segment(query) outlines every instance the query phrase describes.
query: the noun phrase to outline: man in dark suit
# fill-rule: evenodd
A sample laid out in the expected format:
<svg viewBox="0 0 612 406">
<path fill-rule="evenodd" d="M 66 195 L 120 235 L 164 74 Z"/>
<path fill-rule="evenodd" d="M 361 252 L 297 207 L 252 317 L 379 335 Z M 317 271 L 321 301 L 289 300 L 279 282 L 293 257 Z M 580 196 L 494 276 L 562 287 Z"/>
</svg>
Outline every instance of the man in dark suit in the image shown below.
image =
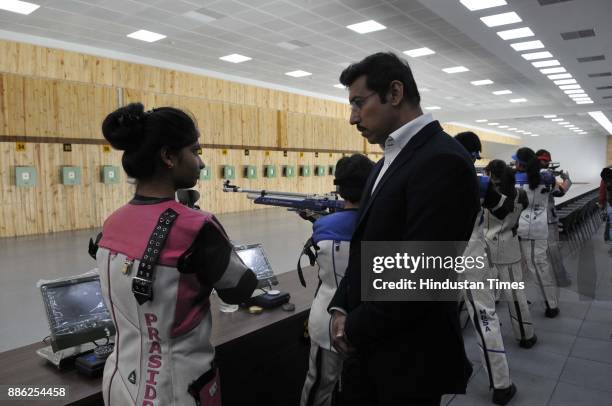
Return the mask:
<svg viewBox="0 0 612 406">
<path fill-rule="evenodd" d="M 379 144 L 384 150 L 384 157 L 374 168 L 363 196 L 358 224 L 351 242 L 349 264 L 345 275 L 329 307 L 332 316 L 332 336 L 335 348 L 347 356 L 342 383 L 342 403 L 348 405 L 439 405 L 442 395 L 448 393 L 464 393 L 472 368 L 466 357 L 458 319 L 456 301 L 364 301 L 361 297 L 361 242 L 367 241 L 469 241 L 479 206 L 478 186 L 473 164 L 465 149 L 445 132 L 437 121 L 421 110 L 419 93 L 408 63 L 391 53 L 376 53 L 344 69 L 339 81 L 349 88 L 349 100 L 352 108 L 350 121 L 371 144 Z"/>
</svg>

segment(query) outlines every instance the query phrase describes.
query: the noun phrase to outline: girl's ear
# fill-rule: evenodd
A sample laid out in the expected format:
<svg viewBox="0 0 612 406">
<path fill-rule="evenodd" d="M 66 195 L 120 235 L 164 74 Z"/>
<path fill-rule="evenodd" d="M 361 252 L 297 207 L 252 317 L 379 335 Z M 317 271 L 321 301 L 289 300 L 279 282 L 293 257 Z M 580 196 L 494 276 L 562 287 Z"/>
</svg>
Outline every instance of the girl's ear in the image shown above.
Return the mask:
<svg viewBox="0 0 612 406">
<path fill-rule="evenodd" d="M 160 156 L 163 163 L 167 168 L 172 168 L 174 165 L 174 161 L 173 163 L 171 154 L 172 155 L 167 147 L 163 146 L 165 147 L 161 147 L 160 152 Z"/>
</svg>

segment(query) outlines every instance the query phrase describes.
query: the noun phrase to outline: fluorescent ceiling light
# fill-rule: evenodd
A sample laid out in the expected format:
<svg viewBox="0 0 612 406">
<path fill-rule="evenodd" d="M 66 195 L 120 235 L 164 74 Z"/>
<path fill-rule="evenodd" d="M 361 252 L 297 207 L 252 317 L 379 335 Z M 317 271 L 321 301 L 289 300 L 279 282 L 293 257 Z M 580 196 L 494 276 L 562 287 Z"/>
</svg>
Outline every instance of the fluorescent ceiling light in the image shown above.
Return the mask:
<svg viewBox="0 0 612 406">
<path fill-rule="evenodd" d="M 487 79 L 483 80 L 479 80 L 470 82 L 472 85 L 476 86 L 480 86 L 492 84 L 495 83 L 491 80 Z"/>
<path fill-rule="evenodd" d="M 451 67 L 442 69 L 445 73 L 449 73 L 450 74 L 455 73 L 459 73 L 469 71 L 469 69 L 463 66 L 454 66 L 456 67 Z"/>
<path fill-rule="evenodd" d="M 569 97 L 575 99 L 573 98 L 587 97 L 589 96 L 585 93 L 579 93 L 577 94 L 570 94 L 568 95 Z"/>
<path fill-rule="evenodd" d="M 554 118 L 556 119 L 552 119 L 551 121 L 556 122 L 561 122 L 565 120 L 562 118 Z"/>
<path fill-rule="evenodd" d="M 229 62 L 235 63 L 239 63 L 251 60 L 252 58 L 243 55 L 237 54 L 231 54 L 218 58 L 220 59 Z"/>
<path fill-rule="evenodd" d="M 563 122 L 558 122 L 559 125 L 564 125 L 562 126 L 569 124 L 571 124 L 567 121 L 561 121 Z"/>
<path fill-rule="evenodd" d="M 562 90 L 580 89 L 581 89 L 581 86 L 578 84 L 571 84 L 567 85 L 561 85 L 558 87 Z"/>
<path fill-rule="evenodd" d="M 507 4 L 506 0 L 460 0 L 461 5 L 462 4 L 471 11 L 475 11 L 505 5 Z"/>
<path fill-rule="evenodd" d="M 565 79 L 563 80 L 558 80 L 554 81 L 555 86 L 556 85 L 560 85 L 575 84 L 577 83 L 575 79 Z"/>
<path fill-rule="evenodd" d="M 523 51 L 535 49 L 539 49 L 544 48 L 544 46 L 542 42 L 538 40 L 534 41 L 530 41 L 511 44 L 511 47 L 516 51 Z"/>
<path fill-rule="evenodd" d="M 538 134 L 531 134 L 532 137 L 537 137 L 540 135 Z"/>
<path fill-rule="evenodd" d="M 525 59 L 528 60 L 532 60 L 543 59 L 552 58 L 553 56 L 550 52 L 546 51 L 542 51 L 542 52 L 529 53 L 520 55 Z"/>
<path fill-rule="evenodd" d="M 574 90 L 565 90 L 564 93 L 569 95 L 572 94 L 580 94 L 585 93 L 584 90 L 580 89 L 576 89 Z"/>
<path fill-rule="evenodd" d="M 312 73 L 306 71 L 300 70 L 295 70 L 297 71 L 286 72 L 285 75 L 286 75 L 298 78 L 312 75 Z"/>
<path fill-rule="evenodd" d="M 519 133 L 523 133 L 521 134 L 527 133 L 523 130 L 518 130 L 515 132 Z"/>
<path fill-rule="evenodd" d="M 489 27 L 494 27 L 521 22 L 522 20 L 514 11 L 505 13 L 487 16 L 480 18 L 483 23 Z"/>
<path fill-rule="evenodd" d="M 495 126 L 499 125 L 499 123 L 495 122 L 490 122 L 492 123 L 488 123 L 488 125 Z"/>
<path fill-rule="evenodd" d="M 542 61 L 532 62 L 532 65 L 537 68 L 542 68 L 555 66 L 559 66 L 560 64 L 561 63 L 557 60 L 552 59 L 554 60 L 550 60 Z"/>
<path fill-rule="evenodd" d="M 565 73 L 566 71 L 567 70 L 563 67 L 556 67 L 554 68 L 550 68 L 540 69 L 540 72 L 547 75 L 549 74 L 558 73 Z"/>
<path fill-rule="evenodd" d="M 498 128 L 503 129 L 505 129 L 509 127 L 510 126 L 505 125 L 502 125 L 498 126 Z"/>
<path fill-rule="evenodd" d="M 543 118 L 555 118 L 558 116 L 556 115 L 544 115 Z"/>
<path fill-rule="evenodd" d="M 513 131 L 518 130 L 516 128 L 512 127 L 507 129 L 510 131 Z"/>
<path fill-rule="evenodd" d="M 425 109 L 430 110 L 439 110 L 442 108 L 438 106 L 427 106 L 429 107 L 425 107 Z"/>
<path fill-rule="evenodd" d="M 341 84 L 335 84 L 334 87 L 340 89 L 345 89 L 345 86 Z"/>
<path fill-rule="evenodd" d="M 512 92 L 513 91 L 507 89 L 505 90 L 496 91 L 492 92 L 492 94 L 497 95 L 502 95 L 511 94 Z"/>
<path fill-rule="evenodd" d="M 383 30 L 387 28 L 385 26 L 373 20 L 368 20 L 363 22 L 350 25 L 346 27 L 358 33 L 363 34 Z"/>
<path fill-rule="evenodd" d="M 480 119 L 478 120 L 474 120 L 478 123 L 483 123 L 488 121 L 488 119 Z"/>
<path fill-rule="evenodd" d="M 578 101 L 588 101 L 593 100 L 589 97 L 576 97 L 578 98 L 573 98 L 573 100 L 577 102 Z"/>
<path fill-rule="evenodd" d="M 404 51 L 403 53 L 409 56 L 414 58 L 428 55 L 435 54 L 435 51 L 432 50 L 426 47 L 415 49 Z"/>
<path fill-rule="evenodd" d="M 139 30 L 137 31 L 127 35 L 127 37 L 147 42 L 155 42 L 164 38 L 166 38 L 166 36 L 161 34 L 145 30 Z"/>
<path fill-rule="evenodd" d="M 523 131 L 523 134 L 527 135 L 531 135 L 532 133 L 531 132 Z"/>
<path fill-rule="evenodd" d="M 581 102 L 576 102 L 576 104 L 592 104 L 595 102 L 591 101 L 579 101 Z"/>
<path fill-rule="evenodd" d="M 547 77 L 552 80 L 573 78 L 572 77 L 572 75 L 568 73 L 564 73 L 560 74 L 548 75 Z"/>
<path fill-rule="evenodd" d="M 569 128 L 574 126 L 571 124 L 567 124 L 569 125 L 564 125 L 564 127 Z"/>
<path fill-rule="evenodd" d="M 218 17 L 213 16 L 205 14 L 201 12 L 195 11 L 190 11 L 184 14 L 183 15 L 183 16 L 196 20 L 203 23 L 209 23 L 209 22 L 217 20 Z"/>
<path fill-rule="evenodd" d="M 16 0 L 2 0 L 0 3 L 0 9 L 8 11 L 25 15 L 28 15 L 40 7 L 39 5 L 27 2 Z"/>
<path fill-rule="evenodd" d="M 523 98 L 518 98 L 514 99 L 510 99 L 509 101 L 512 103 L 518 103 L 527 102 L 527 99 Z"/>
<path fill-rule="evenodd" d="M 508 30 L 497 32 L 497 35 L 504 40 L 509 40 L 523 38 L 530 37 L 535 35 L 532 30 L 528 27 L 523 27 L 516 29 Z"/>
</svg>

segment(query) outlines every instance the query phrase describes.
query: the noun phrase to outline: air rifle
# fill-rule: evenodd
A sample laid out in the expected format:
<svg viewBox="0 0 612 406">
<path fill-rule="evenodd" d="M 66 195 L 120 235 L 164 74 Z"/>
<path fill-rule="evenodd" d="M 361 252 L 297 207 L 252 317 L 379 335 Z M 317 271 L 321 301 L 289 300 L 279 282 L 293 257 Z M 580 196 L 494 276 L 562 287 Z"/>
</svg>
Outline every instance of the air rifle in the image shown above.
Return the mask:
<svg viewBox="0 0 612 406">
<path fill-rule="evenodd" d="M 292 211 L 302 212 L 307 211 L 313 212 L 319 215 L 326 215 L 344 208 L 344 201 L 338 198 L 337 194 L 333 193 L 322 195 L 272 191 L 244 189 L 232 184 L 228 180 L 223 183 L 223 191 L 228 192 L 247 193 L 247 198 L 253 200 L 255 204 L 285 207 Z"/>
</svg>

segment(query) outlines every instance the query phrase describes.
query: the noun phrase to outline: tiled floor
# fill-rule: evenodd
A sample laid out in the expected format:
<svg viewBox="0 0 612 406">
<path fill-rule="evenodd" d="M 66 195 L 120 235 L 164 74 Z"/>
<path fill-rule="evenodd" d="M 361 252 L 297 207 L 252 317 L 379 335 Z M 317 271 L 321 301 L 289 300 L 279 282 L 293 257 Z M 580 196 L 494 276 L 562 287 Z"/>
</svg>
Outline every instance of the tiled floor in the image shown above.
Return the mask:
<svg viewBox="0 0 612 406">
<path fill-rule="evenodd" d="M 593 406 L 612 406 L 612 256 L 598 231 L 585 248 L 583 256 L 575 254 L 566 259 L 566 265 L 573 275 L 574 286 L 561 292 L 560 316 L 555 319 L 546 319 L 536 291 L 532 286 L 528 291 L 534 322 L 539 341 L 532 349 L 526 350 L 519 347 L 513 336 L 505 303 L 498 307 L 513 382 L 518 386 L 518 393 L 510 405 L 531 406 L 549 405 L 554 406 L 584 405 Z M 87 240 L 97 232 L 88 230 L 50 235 L 0 240 L 0 352 L 34 342 L 49 334 L 36 284 L 39 279 L 50 279 L 82 273 L 94 267 L 95 263 L 87 254 Z M 274 270 L 279 273 L 295 269 L 298 254 L 311 229 L 311 225 L 283 209 L 271 209 L 247 213 L 241 213 L 218 216 L 232 239 L 242 243 L 263 242 Z M 464 332 L 467 354 L 474 364 L 474 374 L 470 382 L 467 395 L 445 397 L 445 403 L 454 406 L 492 405 L 486 372 L 482 367 L 479 350 L 472 328 L 469 324 Z M 596 300 L 580 299 L 575 289 L 577 268 L 589 262 L 594 263 L 596 271 Z M 585 256 L 592 260 L 585 262 Z"/>
<path fill-rule="evenodd" d="M 532 285 L 528 290 L 528 298 L 533 302 L 531 306 L 538 342 L 532 349 L 520 349 L 513 335 L 506 305 L 500 302 L 497 309 L 502 325 L 502 329 L 512 380 L 518 388 L 517 395 L 508 405 L 525 406 L 612 406 L 612 249 L 603 243 L 601 230 L 595 234 L 590 242 L 585 245 L 583 255 L 592 256 L 597 280 L 595 300 L 579 296 L 576 292 L 577 268 L 585 262 L 578 253 L 566 258 L 566 268 L 573 274 L 574 286 L 561 291 L 560 315 L 554 319 L 544 318 L 542 303 L 536 303 L 539 297 Z M 488 390 L 488 377 L 481 363 L 480 350 L 470 323 L 464 330 L 466 350 L 475 367 L 475 371 L 470 381 L 466 395 L 447 396 L 444 403 L 451 406 L 468 405 L 491 405 L 492 392 Z"/>
</svg>

